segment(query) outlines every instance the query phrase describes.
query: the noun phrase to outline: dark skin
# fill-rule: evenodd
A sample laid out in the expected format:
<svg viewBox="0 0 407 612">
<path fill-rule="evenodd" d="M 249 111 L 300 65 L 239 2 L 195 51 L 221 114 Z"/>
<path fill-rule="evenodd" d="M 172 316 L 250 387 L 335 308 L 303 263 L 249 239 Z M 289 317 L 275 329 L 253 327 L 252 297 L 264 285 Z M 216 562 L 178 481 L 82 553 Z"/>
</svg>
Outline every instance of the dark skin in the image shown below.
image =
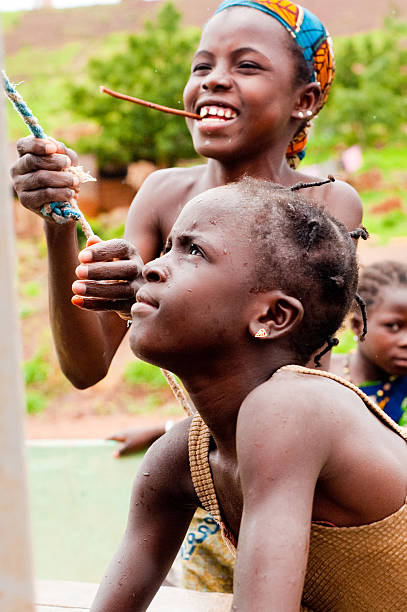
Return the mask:
<svg viewBox="0 0 407 612">
<path fill-rule="evenodd" d="M 287 47 L 288 32 L 275 20 L 266 18 L 256 9 L 233 7 L 213 17 L 204 29 L 200 45 L 192 65 L 192 72 L 184 93 L 185 110 L 196 112 L 203 106 L 223 106 L 237 114 L 229 120 L 187 121 L 197 153 L 209 158 L 207 164 L 190 168 L 173 168 L 156 172 L 149 176 L 136 196 L 129 210 L 124 239 L 90 245 L 79 256 L 81 264 L 75 273 L 78 253 L 74 223 L 61 226 L 44 221 L 49 254 L 49 280 L 51 323 L 61 367 L 71 382 L 80 389 L 90 386 L 105 376 L 116 350 L 126 331 L 126 323 L 111 310 L 127 319 L 140 281 L 142 261 L 147 262 L 157 257 L 165 244 L 169 231 L 187 201 L 207 189 L 225 184 L 246 174 L 289 185 L 302 181 L 311 182 L 314 178 L 293 170 L 288 166 L 285 156 L 287 146 L 301 124 L 301 113 L 314 112 L 320 95 L 319 84 L 313 83 L 294 87 L 294 61 Z M 23 205 L 37 213 L 45 202 L 69 199 L 79 188 L 70 174 L 63 171 L 68 163 L 76 163 L 76 156 L 60 143 L 26 138 L 18 142 L 20 160 L 12 167 L 13 185 Z M 327 186 L 309 189 L 305 196 L 313 199 L 352 229 L 359 225 L 362 212 L 360 198 L 349 185 L 338 181 Z M 107 285 L 97 282 L 104 279 L 123 280 L 128 282 Z M 72 306 L 72 284 L 75 295 Z"/>
<path fill-rule="evenodd" d="M 400 287 L 387 286 L 382 288 L 376 302 L 368 309 L 368 332 L 364 341 L 358 343 L 357 351 L 348 358 L 338 355 L 332 359 L 332 371 L 343 375 L 343 369 L 345 365 L 345 361 L 349 361 L 349 376 L 354 383 L 359 385 L 367 381 L 381 380 L 390 375 L 403 376 L 407 374 L 407 287 Z M 358 314 L 353 313 L 350 320 L 351 327 L 355 334 L 360 335 L 363 326 L 361 318 Z"/>
<path fill-rule="evenodd" d="M 311 520 L 329 521 L 339 526 L 361 525 L 382 519 L 401 508 L 407 495 L 406 442 L 380 422 L 354 393 L 330 380 L 285 371 L 272 374 L 283 365 L 299 362 L 291 347 L 290 339 L 297 332 L 306 304 L 276 288 L 253 292 L 255 272 L 246 215 L 236 214 L 239 192 L 222 188 L 199 196 L 185 207 L 170 234 L 166 255 L 145 265 L 142 273 L 146 282 L 137 294 L 137 303 L 132 307 L 131 346 L 137 356 L 178 373 L 200 414 L 210 428 L 214 441 L 209 460 L 222 515 L 238 541 L 232 610 L 245 611 L 298 612 L 305 574 Z M 198 502 L 192 485 L 187 451 L 189 420 L 183 420 L 149 449 L 134 484 L 128 525 L 122 543 L 108 569 L 91 610 L 95 612 L 138 612 L 146 609 L 175 556 Z M 254 337 L 261 327 L 268 332 L 264 338 Z"/>
</svg>

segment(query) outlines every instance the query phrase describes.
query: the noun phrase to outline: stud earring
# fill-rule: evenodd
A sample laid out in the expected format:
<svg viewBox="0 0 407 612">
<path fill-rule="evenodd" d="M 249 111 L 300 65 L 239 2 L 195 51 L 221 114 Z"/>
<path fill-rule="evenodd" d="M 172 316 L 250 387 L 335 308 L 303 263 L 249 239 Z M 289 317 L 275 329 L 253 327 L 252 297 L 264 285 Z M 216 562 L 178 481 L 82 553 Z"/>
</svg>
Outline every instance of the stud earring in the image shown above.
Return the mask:
<svg viewBox="0 0 407 612">
<path fill-rule="evenodd" d="M 261 328 L 260 330 L 256 332 L 255 337 L 256 338 L 263 338 L 268 336 L 267 332 L 265 328 Z"/>
<path fill-rule="evenodd" d="M 359 337 L 358 335 L 354 335 L 353 338 L 354 342 L 358 342 L 359 341 Z"/>
<path fill-rule="evenodd" d="M 308 110 L 306 112 L 307 117 L 312 117 L 313 115 L 312 111 Z"/>
<path fill-rule="evenodd" d="M 304 118 L 304 113 L 301 111 L 298 112 L 298 117 L 300 118 Z"/>
</svg>

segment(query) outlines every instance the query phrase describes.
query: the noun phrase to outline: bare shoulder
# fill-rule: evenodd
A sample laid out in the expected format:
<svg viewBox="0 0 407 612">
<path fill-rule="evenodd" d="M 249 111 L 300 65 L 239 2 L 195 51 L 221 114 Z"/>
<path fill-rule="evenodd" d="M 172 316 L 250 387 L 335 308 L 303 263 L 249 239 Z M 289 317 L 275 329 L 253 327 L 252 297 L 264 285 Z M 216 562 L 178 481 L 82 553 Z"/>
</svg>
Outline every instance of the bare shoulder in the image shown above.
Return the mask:
<svg viewBox="0 0 407 612">
<path fill-rule="evenodd" d="M 189 193 L 193 187 L 200 179 L 205 169 L 205 165 L 199 165 L 186 168 L 169 168 L 158 170 L 150 174 L 143 183 L 135 199 L 142 197 L 154 197 L 165 204 L 169 199 L 176 201 L 185 196 L 189 199 Z"/>
<path fill-rule="evenodd" d="M 363 210 L 361 200 L 357 192 L 351 185 L 344 181 L 340 180 L 336 180 L 321 186 L 308 189 L 303 192 L 304 197 L 312 200 L 319 205 L 324 207 L 328 212 L 343 223 L 350 231 L 360 226 L 362 220 Z M 299 173 L 297 175 L 297 181 L 307 183 L 320 181 L 321 178 Z"/>
<path fill-rule="evenodd" d="M 135 483 L 137 488 L 137 479 L 143 486 L 147 477 L 150 486 L 156 491 L 160 491 L 167 499 L 169 494 L 173 500 L 184 505 L 195 502 L 196 497 L 191 478 L 189 465 L 188 440 L 191 418 L 186 418 L 175 425 L 165 434 L 150 446 L 144 458 Z"/>
<path fill-rule="evenodd" d="M 300 444 L 304 447 L 308 444 L 312 447 L 317 439 L 328 447 L 340 433 L 342 428 L 346 428 L 350 417 L 354 410 L 364 410 L 363 403 L 354 392 L 336 381 L 324 376 L 301 372 L 286 369 L 276 373 L 267 381 L 251 392 L 243 402 L 239 412 L 237 428 L 237 442 L 243 447 L 255 440 L 264 439 L 266 445 L 272 440 L 283 441 L 287 446 Z M 277 443 L 281 452 L 280 442 Z"/>
</svg>

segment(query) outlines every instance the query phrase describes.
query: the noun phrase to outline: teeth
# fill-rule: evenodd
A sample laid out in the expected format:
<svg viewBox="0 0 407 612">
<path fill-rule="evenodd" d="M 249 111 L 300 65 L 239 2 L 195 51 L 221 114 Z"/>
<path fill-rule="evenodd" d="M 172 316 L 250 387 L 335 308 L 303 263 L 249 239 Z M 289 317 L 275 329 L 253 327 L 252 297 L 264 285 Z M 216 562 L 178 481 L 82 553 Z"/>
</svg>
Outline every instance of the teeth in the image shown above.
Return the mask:
<svg viewBox="0 0 407 612">
<path fill-rule="evenodd" d="M 200 110 L 200 118 L 204 118 L 208 116 L 213 117 L 217 116 L 222 118 L 231 119 L 235 118 L 238 115 L 235 111 L 229 108 L 225 108 L 216 106 L 203 106 Z"/>
</svg>

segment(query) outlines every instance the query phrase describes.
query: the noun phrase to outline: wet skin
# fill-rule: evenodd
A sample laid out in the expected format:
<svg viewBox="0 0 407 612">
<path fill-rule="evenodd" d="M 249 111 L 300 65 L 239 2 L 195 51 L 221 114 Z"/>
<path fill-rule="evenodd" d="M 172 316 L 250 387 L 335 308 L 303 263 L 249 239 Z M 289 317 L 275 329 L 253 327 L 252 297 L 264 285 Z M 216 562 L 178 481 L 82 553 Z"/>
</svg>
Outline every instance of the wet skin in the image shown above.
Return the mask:
<svg viewBox="0 0 407 612">
<path fill-rule="evenodd" d="M 274 287 L 264 293 L 251 291 L 254 271 L 247 217 L 236 213 L 237 193 L 225 189 L 200 196 L 186 206 L 170 234 L 167 254 L 143 266 L 145 285 L 137 292 L 137 304 L 132 307 L 131 346 L 136 355 L 179 373 L 194 403 L 213 434 L 214 444 L 210 453 L 210 464 L 223 516 L 239 542 L 234 585 L 234 609 L 248 612 L 268 609 L 297 612 L 301 600 L 311 520 L 324 520 L 340 525 L 361 525 L 386 517 L 400 508 L 407 494 L 406 443 L 371 414 L 356 395 L 333 381 L 284 372 L 269 376 L 282 365 L 297 361 L 290 342 L 302 315 L 302 304 Z M 148 452 L 134 485 L 128 528 L 103 582 L 91 612 L 124 612 L 144 610 L 172 560 L 198 502 L 192 486 L 187 451 L 188 421 L 183 421 L 154 444 Z M 255 332 L 263 324 L 269 331 L 268 341 L 255 339 Z"/>
</svg>

